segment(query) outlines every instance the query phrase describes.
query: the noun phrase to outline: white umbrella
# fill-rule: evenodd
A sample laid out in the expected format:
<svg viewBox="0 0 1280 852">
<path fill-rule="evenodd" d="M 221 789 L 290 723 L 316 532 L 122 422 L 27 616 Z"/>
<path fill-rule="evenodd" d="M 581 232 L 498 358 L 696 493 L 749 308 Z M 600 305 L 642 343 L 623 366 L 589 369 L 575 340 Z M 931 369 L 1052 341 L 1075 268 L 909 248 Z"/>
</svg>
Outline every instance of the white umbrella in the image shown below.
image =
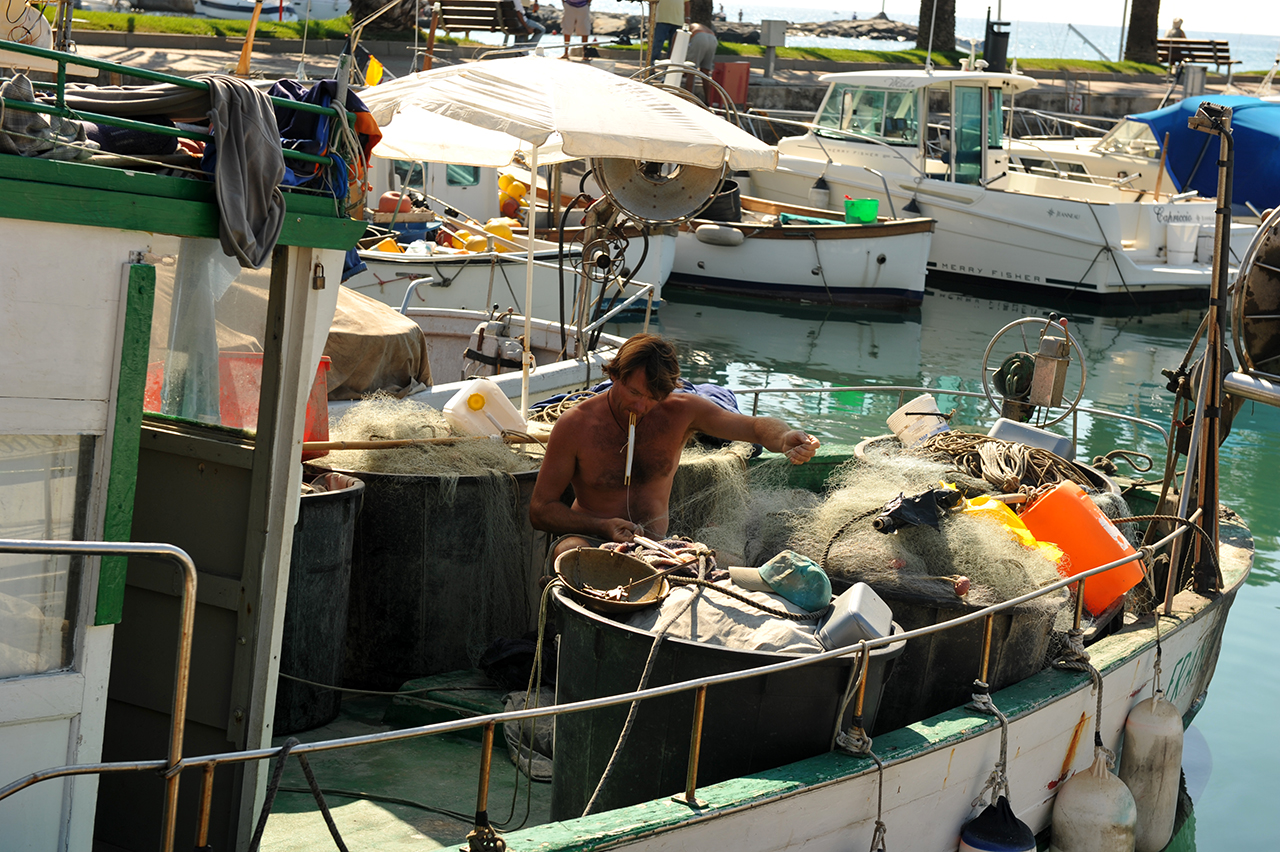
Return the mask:
<svg viewBox="0 0 1280 852">
<path fill-rule="evenodd" d="M 705 168 L 772 169 L 777 165 L 776 149 L 701 107 L 664 90 L 580 63 L 535 56 L 463 64 L 422 72 L 361 91 L 361 97 L 400 155 L 410 159 L 440 161 L 442 147 L 463 148 L 462 133 L 443 126 L 431 127 L 421 113 L 429 113 L 511 137 L 476 135 L 464 140 L 476 150 L 468 164 L 507 164 L 515 151 L 545 145 L 558 134 L 560 158 L 619 158 L 697 166 Z M 544 164 L 555 157 L 545 148 L 537 156 Z M 420 135 L 417 128 L 425 128 L 430 135 Z M 396 125 L 405 121 L 403 133 Z"/>
<path fill-rule="evenodd" d="M 534 56 L 469 63 L 419 73 L 361 91 L 361 97 L 384 132 L 384 139 L 374 151 L 378 156 L 475 165 L 503 166 L 521 152 L 535 177 L 539 163 L 591 157 L 689 165 L 707 169 L 774 169 L 778 150 L 697 105 L 667 91 L 580 63 Z M 533 272 L 531 227 L 526 276 L 525 339 L 529 340 Z M 527 380 L 531 354 L 526 346 L 521 411 L 527 412 Z"/>
</svg>

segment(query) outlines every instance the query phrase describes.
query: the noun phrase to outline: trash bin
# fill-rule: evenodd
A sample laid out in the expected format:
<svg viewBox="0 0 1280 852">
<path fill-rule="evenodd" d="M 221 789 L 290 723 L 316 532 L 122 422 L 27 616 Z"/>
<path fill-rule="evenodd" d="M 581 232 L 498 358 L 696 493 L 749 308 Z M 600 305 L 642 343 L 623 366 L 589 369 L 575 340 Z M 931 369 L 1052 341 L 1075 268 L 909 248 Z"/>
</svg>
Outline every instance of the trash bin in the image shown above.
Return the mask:
<svg viewBox="0 0 1280 852">
<path fill-rule="evenodd" d="M 363 498 L 364 482 L 342 473 L 324 473 L 309 481 L 312 488 L 322 489 L 303 493 L 294 532 L 280 659 L 280 673 L 322 684 L 341 686 L 355 523 Z M 281 676 L 278 680 L 273 734 L 280 735 L 311 729 L 331 722 L 339 713 L 341 692 L 319 688 Z"/>
</svg>

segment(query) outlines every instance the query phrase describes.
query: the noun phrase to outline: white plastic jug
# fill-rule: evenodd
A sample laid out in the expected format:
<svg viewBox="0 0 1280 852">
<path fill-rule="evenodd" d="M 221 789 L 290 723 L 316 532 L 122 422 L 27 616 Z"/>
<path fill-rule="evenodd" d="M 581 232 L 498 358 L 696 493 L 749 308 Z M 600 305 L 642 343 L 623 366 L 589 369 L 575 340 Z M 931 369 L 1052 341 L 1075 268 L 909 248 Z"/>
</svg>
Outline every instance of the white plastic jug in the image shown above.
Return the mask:
<svg viewBox="0 0 1280 852">
<path fill-rule="evenodd" d="M 525 423 L 514 406 L 494 382 L 486 378 L 477 378 L 465 384 L 444 406 L 445 417 L 453 429 L 468 435 L 495 436 L 505 430 L 524 431 Z"/>
</svg>

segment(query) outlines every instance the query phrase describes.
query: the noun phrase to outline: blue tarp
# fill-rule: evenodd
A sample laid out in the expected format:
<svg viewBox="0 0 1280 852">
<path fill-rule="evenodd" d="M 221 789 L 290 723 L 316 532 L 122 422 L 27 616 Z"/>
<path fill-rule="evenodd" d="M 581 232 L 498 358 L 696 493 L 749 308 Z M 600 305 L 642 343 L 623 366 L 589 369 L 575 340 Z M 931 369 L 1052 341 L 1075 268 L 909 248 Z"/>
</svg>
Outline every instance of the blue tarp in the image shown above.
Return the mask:
<svg viewBox="0 0 1280 852">
<path fill-rule="evenodd" d="M 1203 198 L 1217 197 L 1220 140 L 1217 136 L 1190 129 L 1187 123 L 1197 110 L 1200 103 L 1206 101 L 1233 108 L 1232 127 L 1234 154 L 1233 207 L 1243 213 L 1245 200 L 1260 211 L 1280 205 L 1280 103 L 1270 103 L 1255 97 L 1222 95 L 1188 98 L 1174 105 L 1158 110 L 1128 116 L 1149 125 L 1159 143 L 1163 144 L 1165 133 L 1171 134 L 1166 163 L 1179 192 L 1195 188 Z"/>
</svg>

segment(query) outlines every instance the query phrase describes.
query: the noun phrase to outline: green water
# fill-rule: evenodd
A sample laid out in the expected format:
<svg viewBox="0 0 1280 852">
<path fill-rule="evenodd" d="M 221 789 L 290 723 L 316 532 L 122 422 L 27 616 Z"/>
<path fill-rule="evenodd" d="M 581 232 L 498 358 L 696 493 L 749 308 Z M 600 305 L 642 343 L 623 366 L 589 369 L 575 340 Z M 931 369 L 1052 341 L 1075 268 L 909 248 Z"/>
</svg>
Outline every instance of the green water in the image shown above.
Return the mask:
<svg viewBox="0 0 1280 852">
<path fill-rule="evenodd" d="M 921 309 L 896 314 L 790 307 L 741 299 L 713 300 L 671 287 L 666 290 L 656 330 L 678 343 L 684 375 L 695 382 L 712 381 L 735 388 L 792 388 L 876 384 L 923 385 L 940 389 L 982 390 L 981 363 L 989 341 L 1005 325 L 1024 316 L 1046 316 L 1042 309 L 940 291 L 927 293 Z M 1280 704 L 1280 564 L 1276 544 L 1280 516 L 1280 410 L 1246 402 L 1223 448 L 1221 499 L 1248 522 L 1256 539 L 1257 557 L 1251 577 L 1234 604 L 1208 699 L 1194 724 L 1206 741 L 1213 765 L 1191 818 L 1169 848 L 1181 850 L 1271 850 L 1280 836 L 1280 814 L 1273 775 L 1280 765 L 1280 746 L 1267 718 Z M 1072 309 L 1065 312 L 1086 362 L 1082 406 L 1119 411 L 1168 425 L 1173 402 L 1160 369 L 1177 367 L 1202 317 L 1193 309 L 1128 317 L 1106 317 Z M 888 431 L 884 419 L 897 405 L 896 397 L 846 392 L 831 394 L 784 394 L 762 397 L 760 412 L 780 417 L 822 439 L 849 442 Z M 1076 428 L 1080 459 L 1118 449 L 1135 449 L 1164 459 L 1158 434 L 1082 415 Z M 937 394 L 942 410 L 958 407 L 962 423 L 988 416 L 985 401 L 960 401 Z M 1007 336 L 992 354 L 993 365 L 1023 343 Z M 1067 372 L 1068 397 L 1077 395 L 1081 374 L 1078 366 Z M 640 329 L 628 323 L 610 330 L 625 335 Z"/>
</svg>

